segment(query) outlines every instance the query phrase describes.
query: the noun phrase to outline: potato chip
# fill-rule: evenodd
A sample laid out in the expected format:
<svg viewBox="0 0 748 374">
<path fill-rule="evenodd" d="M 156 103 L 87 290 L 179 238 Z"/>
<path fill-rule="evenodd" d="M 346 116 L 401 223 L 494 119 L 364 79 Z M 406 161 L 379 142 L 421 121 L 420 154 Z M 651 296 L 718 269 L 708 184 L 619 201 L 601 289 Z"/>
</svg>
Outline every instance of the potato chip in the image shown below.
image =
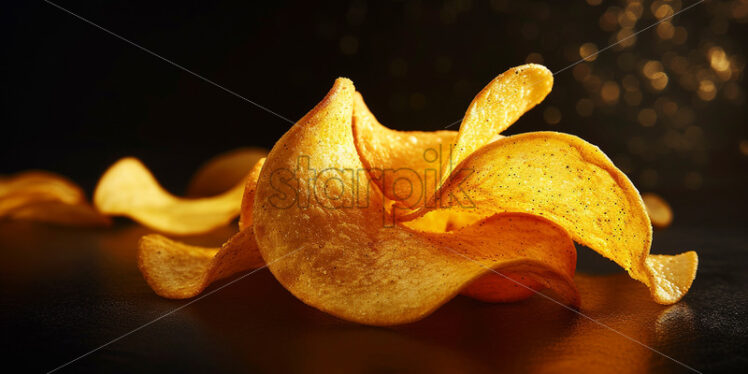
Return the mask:
<svg viewBox="0 0 748 374">
<path fill-rule="evenodd" d="M 441 166 L 448 155 L 449 149 L 458 132 L 445 130 L 433 132 L 407 131 L 394 131 L 380 124 L 365 104 L 360 93 L 356 92 L 354 97 L 353 124 L 354 140 L 364 166 L 371 174 L 373 181 L 383 192 L 386 197 L 392 200 L 404 203 L 405 207 L 413 209 L 422 206 L 433 197 L 440 179 Z"/>
<path fill-rule="evenodd" d="M 82 190 L 71 181 L 64 177 L 52 173 L 40 171 L 28 171 L 9 177 L 0 178 L 0 215 L 30 203 L 45 201 L 55 201 L 70 204 L 75 204 L 85 201 L 85 196 Z"/>
<path fill-rule="evenodd" d="M 233 188 L 244 180 L 252 168 L 259 160 L 267 155 L 267 150 L 259 148 L 240 148 L 216 156 L 204 163 L 193 176 L 187 188 L 187 196 L 192 197 L 201 197 L 218 195 Z"/>
<path fill-rule="evenodd" d="M 210 284 L 216 281 L 246 270 L 261 267 L 264 263 L 257 249 L 251 228 L 243 230 L 236 234 L 220 248 L 207 248 L 188 245 L 171 240 L 159 234 L 152 234 L 144 236 L 140 241 L 138 255 L 138 266 L 146 281 L 157 294 L 165 298 L 178 299 L 189 298 L 195 296 L 201 292 Z"/>
<path fill-rule="evenodd" d="M 92 227 L 101 226 L 107 226 L 111 224 L 111 219 L 103 215 L 86 202 L 74 204 L 69 204 L 61 202 L 49 201 L 44 201 L 23 206 L 15 209 L 8 214 L 8 217 L 18 220 L 22 220 L 66 226 Z"/>
<path fill-rule="evenodd" d="M 32 221 L 71 226 L 102 226 L 110 223 L 109 219 L 99 213 L 89 205 L 82 190 L 66 178 L 52 173 L 39 171 L 29 171 L 5 178 L 0 178 L 0 218 Z"/>
<path fill-rule="evenodd" d="M 136 158 L 124 158 L 112 165 L 101 178 L 94 194 L 94 204 L 104 214 L 127 216 L 153 229 L 166 233 L 181 235 L 203 233 L 229 223 L 239 214 L 241 200 L 243 195 L 244 183 L 240 183 L 231 189 L 217 196 L 203 198 L 187 199 L 175 197 L 163 189 L 144 165 Z"/>
<path fill-rule="evenodd" d="M 422 233 L 401 226 L 383 227 L 384 199 L 378 189 L 370 189 L 368 174 L 354 172 L 364 168 L 355 147 L 351 127 L 355 90 L 349 80 L 340 78 L 323 100 L 283 136 L 271 151 L 260 174 L 255 199 L 253 216 L 254 230 L 260 251 L 274 275 L 285 287 L 305 303 L 342 318 L 367 324 L 384 325 L 403 323 L 422 318 L 474 281 L 494 270 L 521 279 L 530 279 L 554 290 L 564 302 L 575 304 L 579 301 L 571 277 L 573 271 L 574 247 L 565 231 L 541 217 L 511 214 L 490 217 L 472 226 L 451 233 Z M 476 287 L 476 294 L 489 300 L 494 293 L 503 293 L 503 288 Z M 360 193 L 368 193 L 363 204 Z M 362 177 L 358 183 L 351 174 Z M 299 159 L 304 159 L 304 166 L 298 165 Z"/>
<path fill-rule="evenodd" d="M 661 197 L 653 193 L 646 193 L 641 196 L 647 212 L 653 225 L 658 228 L 664 228 L 669 226 L 673 219 L 673 213 L 669 204 Z"/>
<path fill-rule="evenodd" d="M 216 278 L 261 265 L 263 258 L 276 279 L 303 302 L 344 319 L 374 325 L 400 324 L 422 318 L 458 293 L 494 303 L 519 300 L 548 288 L 559 302 L 578 307 L 580 300 L 573 281 L 576 258 L 574 239 L 624 267 L 631 277 L 647 285 L 655 301 L 665 304 L 675 303 L 686 293 L 695 276 L 698 259 L 693 251 L 674 256 L 650 255 L 651 225 L 637 190 L 598 148 L 576 137 L 560 133 L 542 132 L 503 137 L 498 133 L 543 99 L 550 89 L 553 75 L 540 65 L 527 65 L 509 70 L 490 83 L 473 101 L 456 138 L 454 132 L 426 133 L 392 131 L 377 122 L 349 80 L 340 77 L 325 98 L 278 141 L 265 160 L 257 162 L 245 187 L 240 224 L 242 239 L 234 238 L 219 251 L 178 244 L 160 236 L 146 236 L 141 244 L 141 270 L 157 293 L 171 297 L 193 297 Z M 217 264 L 220 253 L 245 259 L 229 271 L 212 270 L 226 265 Z M 457 148 L 445 160 L 423 155 L 450 142 Z M 411 185 L 422 181 L 422 195 L 416 199 Z M 429 180 L 431 169 L 450 172 Z M 389 216 L 400 207 L 407 214 Z M 397 186 L 402 181 L 411 186 Z"/>
<path fill-rule="evenodd" d="M 495 140 L 495 136 L 501 133 L 510 126 L 525 113 L 541 102 L 552 89 L 553 81 L 553 74 L 544 66 L 536 64 L 526 64 L 508 70 L 497 77 L 478 93 L 468 108 L 460 126 L 459 133 L 452 148 L 451 157 L 447 159 L 442 169 L 446 171 L 442 177 L 442 182 L 456 166 L 469 155 L 483 146 Z"/>
<path fill-rule="evenodd" d="M 251 226 L 252 222 L 252 212 L 257 182 L 258 179 L 266 158 L 261 158 L 256 163 L 248 175 L 245 186 L 243 196 L 241 203 L 241 207 L 239 223 L 239 228 L 244 229 Z"/>
<path fill-rule="evenodd" d="M 477 150 L 463 161 L 440 190 L 438 198 L 442 206 L 460 210 L 467 210 L 482 217 L 502 212 L 523 212 L 544 217 L 565 228 L 576 241 L 589 247 L 625 268 L 632 278 L 639 280 L 649 287 L 655 301 L 664 304 L 676 303 L 688 290 L 694 278 L 698 259 L 693 251 L 674 256 L 649 256 L 652 233 L 650 221 L 638 192 L 625 175 L 596 147 L 574 136 L 551 132 L 534 132 L 506 137 Z"/>
</svg>

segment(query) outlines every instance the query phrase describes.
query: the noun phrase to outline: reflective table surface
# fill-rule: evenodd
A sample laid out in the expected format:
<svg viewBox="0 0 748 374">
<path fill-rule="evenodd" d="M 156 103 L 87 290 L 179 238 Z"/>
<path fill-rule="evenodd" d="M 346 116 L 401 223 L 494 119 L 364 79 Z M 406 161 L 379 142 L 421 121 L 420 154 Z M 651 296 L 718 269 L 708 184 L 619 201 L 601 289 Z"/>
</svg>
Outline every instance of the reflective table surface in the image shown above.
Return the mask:
<svg viewBox="0 0 748 374">
<path fill-rule="evenodd" d="M 320 372 L 324 373 L 435 372 L 688 372 L 687 366 L 703 372 L 728 372 L 748 367 L 748 282 L 745 220 L 741 211 L 745 206 L 742 196 L 721 195 L 717 201 L 704 199 L 696 192 L 670 199 L 677 217 L 672 227 L 655 232 L 653 253 L 676 253 L 692 249 L 699 251 L 700 267 L 691 292 L 676 305 L 664 306 L 653 303 L 646 288 L 628 277 L 621 269 L 588 249 L 579 247 L 579 273 L 576 278 L 583 300 L 580 316 L 539 296 L 514 304 L 488 304 L 459 296 L 419 322 L 390 328 L 369 327 L 342 321 L 303 304 L 283 288 L 265 268 L 195 302 L 167 300 L 156 296 L 143 280 L 134 261 L 138 238 L 150 231 L 124 219 L 108 229 L 74 229 L 19 222 L 0 222 L 0 309 L 2 325 L 2 353 L 5 366 L 30 371 L 48 371 L 78 358 L 58 372 Z M 218 245 L 234 231 L 231 227 L 210 234 L 185 239 L 193 244 Z M 121 338 L 86 356 L 80 356 L 117 338 Z M 228 280 L 210 287 L 208 292 L 227 284 Z M 169 312 L 165 317 L 133 331 Z"/>
</svg>

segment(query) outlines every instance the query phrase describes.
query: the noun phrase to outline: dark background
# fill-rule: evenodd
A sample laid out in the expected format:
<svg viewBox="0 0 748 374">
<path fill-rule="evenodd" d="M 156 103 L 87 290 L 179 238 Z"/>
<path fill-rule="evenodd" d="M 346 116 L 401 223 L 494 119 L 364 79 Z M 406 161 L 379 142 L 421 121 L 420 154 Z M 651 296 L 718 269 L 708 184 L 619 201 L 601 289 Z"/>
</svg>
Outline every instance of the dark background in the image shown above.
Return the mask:
<svg viewBox="0 0 748 374">
<path fill-rule="evenodd" d="M 676 215 L 672 227 L 655 232 L 652 252 L 673 254 L 693 249 L 701 256 L 698 275 L 688 296 L 669 308 L 652 303 L 648 291 L 607 260 L 580 247 L 578 280 L 585 314 L 704 372 L 734 372 L 748 363 L 748 290 L 745 211 L 748 144 L 745 77 L 748 2 L 710 0 L 601 54 L 593 60 L 559 72 L 550 96 L 508 130 L 509 134 L 548 129 L 575 134 L 601 147 L 641 190 L 657 192 L 670 202 Z M 321 100 L 338 75 L 351 78 L 381 122 L 399 130 L 439 130 L 460 118 L 475 94 L 498 73 L 527 61 L 541 62 L 555 72 L 649 25 L 694 2 L 572 1 L 494 1 L 293 2 L 89 2 L 60 0 L 57 4 L 294 121 Z M 485 304 L 459 296 L 420 322 L 391 328 L 371 328 L 341 321 L 298 302 L 264 270 L 66 367 L 71 371 L 451 372 L 546 371 L 683 372 L 683 367 L 538 297 L 516 304 Z M 198 165 L 217 153 L 243 146 L 270 147 L 291 125 L 44 2 L 28 1 L 4 4 L 0 17 L 2 93 L 0 116 L 0 174 L 43 168 L 71 177 L 91 193 L 100 174 L 119 157 L 133 155 L 142 159 L 167 188 L 179 194 Z M 150 231 L 120 219 L 108 230 L 58 228 L 21 222 L 0 222 L 0 349 L 6 366 L 47 371 L 185 304 L 155 296 L 137 271 L 134 253 L 139 238 Z M 186 240 L 199 245 L 219 245 L 234 227 Z"/>
<path fill-rule="evenodd" d="M 318 3 L 310 2 L 94 2 L 60 0 L 57 4 L 290 119 L 297 120 L 320 100 L 338 76 L 350 77 L 382 123 L 396 129 L 438 130 L 460 118 L 475 94 L 494 77 L 510 67 L 539 59 L 555 73 L 580 59 L 580 46 L 591 42 L 600 49 L 620 39 L 629 30 L 639 30 L 658 20 L 655 15 L 663 4 L 677 10 L 694 2 L 645 2 L 638 7 L 619 0 L 591 6 L 584 1 L 561 2 L 455 1 L 433 2 L 418 1 Z M 270 147 L 291 125 L 44 2 L 28 1 L 6 5 L 2 15 L 2 137 L 0 175 L 32 168 L 52 170 L 67 175 L 91 191 L 101 173 L 118 158 L 130 155 L 140 157 L 169 189 L 179 193 L 198 164 L 220 152 L 243 146 Z M 549 129 L 575 134 L 599 146 L 645 191 L 717 191 L 744 187 L 748 154 L 744 75 L 748 12 L 742 2 L 711 0 L 672 19 L 673 37 L 664 40 L 656 27 L 602 53 L 593 61 L 559 73 L 549 98 L 513 125 L 508 134 Z M 661 90 L 653 89 L 645 70 L 646 61 L 660 61 L 669 83 Z M 728 78 L 710 66 L 710 51 L 714 46 L 724 51 Z M 657 117 L 653 126 L 642 126 L 639 119 L 642 109 L 652 109 Z M 618 100 L 604 101 L 605 87 L 614 92 L 618 87 Z M 698 92 L 704 80 L 711 82 L 714 90 Z"/>
</svg>

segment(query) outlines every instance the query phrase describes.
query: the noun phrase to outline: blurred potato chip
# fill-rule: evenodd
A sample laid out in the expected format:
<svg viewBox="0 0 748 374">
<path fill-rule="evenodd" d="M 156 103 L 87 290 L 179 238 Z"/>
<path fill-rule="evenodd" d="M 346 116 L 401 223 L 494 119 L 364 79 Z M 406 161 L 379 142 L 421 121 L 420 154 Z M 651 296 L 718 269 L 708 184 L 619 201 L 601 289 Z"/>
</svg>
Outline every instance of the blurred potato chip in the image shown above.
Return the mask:
<svg viewBox="0 0 748 374">
<path fill-rule="evenodd" d="M 164 233 L 183 235 L 202 233 L 227 224 L 239 214 L 241 201 L 245 183 L 241 181 L 231 189 L 217 196 L 189 199 L 175 197 L 161 187 L 147 168 L 136 158 L 124 158 L 112 165 L 101 178 L 94 194 L 94 204 L 104 214 L 128 216 L 144 225 Z"/>
<path fill-rule="evenodd" d="M 0 218 L 40 222 L 70 226 L 100 226 L 109 224 L 109 219 L 102 215 L 89 205 L 82 190 L 75 184 L 64 177 L 52 173 L 40 171 L 27 171 L 10 177 L 0 178 Z"/>
<path fill-rule="evenodd" d="M 107 217 L 103 215 L 86 202 L 74 204 L 68 204 L 60 202 L 48 201 L 44 201 L 17 208 L 10 212 L 8 216 L 13 219 L 37 222 L 66 226 L 75 226 L 86 227 L 107 226 L 111 224 L 111 220 Z"/>
<path fill-rule="evenodd" d="M 240 148 L 217 155 L 203 164 L 194 175 L 188 185 L 187 192 L 187 196 L 192 197 L 202 197 L 218 195 L 229 190 L 245 180 L 246 177 L 252 168 L 259 160 L 267 155 L 267 150 L 259 148 Z"/>
<path fill-rule="evenodd" d="M 658 228 L 664 228 L 669 226 L 673 219 L 673 213 L 670 206 L 663 198 L 656 194 L 652 193 L 646 193 L 641 196 L 647 212 L 653 225 Z"/>
</svg>

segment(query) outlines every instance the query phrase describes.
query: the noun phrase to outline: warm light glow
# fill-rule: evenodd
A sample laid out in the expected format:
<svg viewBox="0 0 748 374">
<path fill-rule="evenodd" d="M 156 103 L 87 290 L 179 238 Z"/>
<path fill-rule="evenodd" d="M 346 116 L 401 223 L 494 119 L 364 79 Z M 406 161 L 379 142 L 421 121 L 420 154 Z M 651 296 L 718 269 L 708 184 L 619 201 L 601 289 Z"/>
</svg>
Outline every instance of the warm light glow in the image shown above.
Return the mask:
<svg viewBox="0 0 748 374">
<path fill-rule="evenodd" d="M 668 4 L 664 4 L 658 1 L 652 4 L 653 12 L 654 16 L 659 19 L 662 19 L 671 16 L 674 12 L 672 7 Z"/>
<path fill-rule="evenodd" d="M 668 75 L 663 72 L 659 72 L 655 73 L 650 82 L 653 88 L 658 91 L 662 90 L 667 86 L 668 82 Z"/>
<path fill-rule="evenodd" d="M 681 45 L 685 43 L 687 41 L 688 37 L 688 33 L 686 28 L 681 26 L 679 26 L 675 28 L 673 37 L 672 41 L 676 44 Z"/>
<path fill-rule="evenodd" d="M 642 73 L 649 79 L 654 79 L 658 73 L 663 72 L 663 67 L 660 61 L 650 60 L 645 63 L 642 69 Z"/>
<path fill-rule="evenodd" d="M 597 46 L 593 43 L 585 43 L 580 46 L 579 50 L 579 54 L 581 58 L 588 62 L 595 61 L 597 57 L 598 50 Z"/>
<path fill-rule="evenodd" d="M 729 61 L 727 58 L 726 54 L 722 48 L 718 47 L 711 47 L 708 51 L 707 55 L 709 56 L 711 67 L 716 70 L 725 70 L 729 69 L 730 65 Z"/>
<path fill-rule="evenodd" d="M 633 29 L 629 28 L 623 28 L 616 34 L 616 41 L 620 43 L 618 45 L 624 48 L 632 46 L 636 43 L 636 37 L 633 31 Z"/>
<path fill-rule="evenodd" d="M 613 81 L 607 81 L 602 85 L 601 92 L 601 97 L 606 103 L 613 104 L 617 102 L 619 98 L 620 94 L 620 89 L 617 83 Z"/>
<path fill-rule="evenodd" d="M 673 38 L 675 34 L 675 29 L 671 22 L 661 22 L 657 27 L 657 33 L 658 37 L 664 40 L 668 40 Z"/>
<path fill-rule="evenodd" d="M 697 93 L 700 99 L 706 101 L 710 101 L 714 99 L 716 95 L 716 88 L 715 83 L 710 80 L 706 79 L 699 82 L 699 87 Z"/>
</svg>

